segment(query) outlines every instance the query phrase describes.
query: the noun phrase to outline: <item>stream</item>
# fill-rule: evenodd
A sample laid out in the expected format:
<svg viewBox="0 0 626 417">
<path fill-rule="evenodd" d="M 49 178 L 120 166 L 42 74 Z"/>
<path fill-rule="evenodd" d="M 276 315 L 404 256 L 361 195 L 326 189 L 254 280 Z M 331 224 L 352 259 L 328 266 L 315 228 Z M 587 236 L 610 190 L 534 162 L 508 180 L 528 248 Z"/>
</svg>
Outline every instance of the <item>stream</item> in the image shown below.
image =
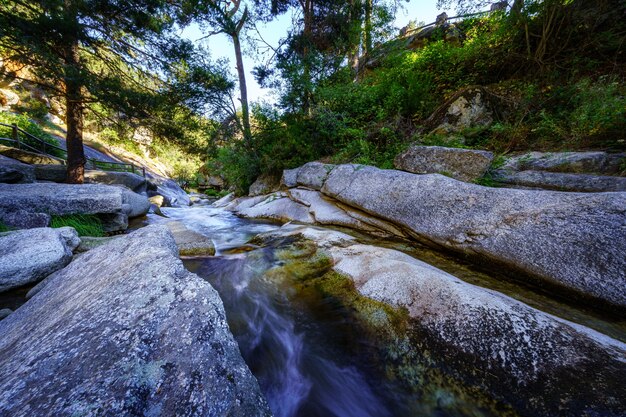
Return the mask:
<svg viewBox="0 0 626 417">
<path fill-rule="evenodd" d="M 205 205 L 195 205 L 190 208 L 168 208 L 162 210 L 168 217 L 182 222 L 189 228 L 210 237 L 216 246 L 216 256 L 183 259 L 186 268 L 210 282 L 219 293 L 224 303 L 229 325 L 238 343 L 243 357 L 258 380 L 272 410 L 277 417 L 302 416 L 449 416 L 494 415 L 477 404 L 468 403 L 466 398 L 453 399 L 455 390 L 437 386 L 432 391 L 441 393 L 439 400 L 422 403 L 419 395 L 407 391 L 385 374 L 383 358 L 350 320 L 350 314 L 329 300 L 319 297 L 299 299 L 288 283 L 276 283 L 266 278 L 264 273 L 277 265 L 272 247 L 256 247 L 246 243 L 254 236 L 281 227 L 276 224 L 241 219 L 228 212 Z M 349 232 L 363 242 L 400 250 L 445 270 L 472 284 L 495 289 L 534 307 L 593 328 L 621 340 L 626 340 L 625 323 L 599 317 L 593 313 L 572 307 L 502 278 L 498 272 L 487 272 L 473 265 L 420 246 L 397 241 L 383 241 Z M 168 220 L 150 214 L 147 225 Z"/>
</svg>

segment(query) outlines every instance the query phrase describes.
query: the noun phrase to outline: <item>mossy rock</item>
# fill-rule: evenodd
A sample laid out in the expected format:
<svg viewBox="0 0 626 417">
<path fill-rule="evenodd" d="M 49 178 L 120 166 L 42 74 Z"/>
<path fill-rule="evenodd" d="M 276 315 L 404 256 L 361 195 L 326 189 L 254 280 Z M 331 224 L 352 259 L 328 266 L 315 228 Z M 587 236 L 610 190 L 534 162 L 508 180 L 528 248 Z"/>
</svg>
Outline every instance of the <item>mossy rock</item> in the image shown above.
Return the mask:
<svg viewBox="0 0 626 417">
<path fill-rule="evenodd" d="M 289 297 L 314 306 L 321 300 L 336 306 L 336 310 L 344 312 L 346 321 L 350 322 L 356 333 L 368 340 L 368 345 L 375 353 L 371 363 L 378 363 L 381 372 L 405 390 L 415 396 L 415 406 L 423 412 L 434 413 L 444 411 L 457 412 L 462 409 L 462 415 L 491 415 L 516 416 L 511 407 L 496 400 L 478 384 L 466 384 L 464 376 L 466 372 L 470 375 L 478 371 L 470 366 L 461 373 L 448 367 L 445 360 L 437 352 L 437 348 L 425 339 L 428 335 L 421 331 L 419 324 L 409 318 L 406 308 L 398 308 L 360 295 L 350 278 L 333 270 L 333 261 L 331 256 L 313 242 L 301 236 L 291 236 L 287 238 L 266 240 L 264 244 L 273 246 L 278 266 L 267 271 L 266 278 L 285 288 Z"/>
</svg>

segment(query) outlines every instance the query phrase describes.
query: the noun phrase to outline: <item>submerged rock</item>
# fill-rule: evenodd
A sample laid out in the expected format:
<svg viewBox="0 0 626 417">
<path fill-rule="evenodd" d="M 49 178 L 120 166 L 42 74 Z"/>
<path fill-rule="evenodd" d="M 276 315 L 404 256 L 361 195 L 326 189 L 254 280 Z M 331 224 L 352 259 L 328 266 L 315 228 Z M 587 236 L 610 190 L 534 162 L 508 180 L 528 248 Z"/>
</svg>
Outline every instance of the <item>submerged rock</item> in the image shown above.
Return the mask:
<svg viewBox="0 0 626 417">
<path fill-rule="evenodd" d="M 68 227 L 58 229 L 46 228 L 37 228 L 6 233 L 0 236 L 0 292 L 2 292 L 36 282 L 64 267 L 72 260 L 73 250 L 79 245 L 80 241 L 75 229 Z"/>
<path fill-rule="evenodd" d="M 20 416 L 129 415 L 267 416 L 270 412 L 256 381 L 243 361 L 237 345 L 228 329 L 222 303 L 217 293 L 208 283 L 186 270 L 178 259 L 176 244 L 165 226 L 151 226 L 85 253 L 53 277 L 42 290 L 0 324 L 0 415 Z"/>
<path fill-rule="evenodd" d="M 400 226 L 418 240 L 486 259 L 523 271 L 528 275 L 581 296 L 602 300 L 605 305 L 626 309 L 626 256 L 626 193 L 603 193 L 591 194 L 491 188 L 460 182 L 437 174 L 423 175 L 352 165 L 342 165 L 334 168 L 325 183 L 322 192 L 350 206 L 355 207 Z"/>
<path fill-rule="evenodd" d="M 462 181 L 471 182 L 483 176 L 489 168 L 493 159 L 493 154 L 487 151 L 453 148 L 449 148 L 437 146 L 412 146 L 407 150 L 394 158 L 394 165 L 396 169 L 418 174 L 424 174 L 439 173 Z"/>
</svg>

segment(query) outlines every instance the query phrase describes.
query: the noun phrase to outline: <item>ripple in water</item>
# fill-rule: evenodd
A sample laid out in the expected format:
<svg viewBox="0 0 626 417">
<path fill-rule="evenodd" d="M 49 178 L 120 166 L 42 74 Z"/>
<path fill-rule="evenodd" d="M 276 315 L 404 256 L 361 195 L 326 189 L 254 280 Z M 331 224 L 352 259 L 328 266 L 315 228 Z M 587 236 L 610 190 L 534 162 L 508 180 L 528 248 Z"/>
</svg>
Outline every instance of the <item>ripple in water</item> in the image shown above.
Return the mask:
<svg viewBox="0 0 626 417">
<path fill-rule="evenodd" d="M 257 378 L 273 412 L 276 417 L 308 416 L 366 417 L 370 416 L 383 417 L 392 415 L 388 401 L 377 394 L 368 381 L 367 371 L 352 362 L 336 341 L 342 337 L 331 333 L 305 311 L 296 308 L 275 285 L 264 280 L 262 274 L 271 267 L 270 256 L 263 256 L 263 251 L 258 251 L 252 256 L 239 256 L 185 261 L 188 268 L 213 284 L 223 299 L 231 329 L 239 344 L 242 355 Z"/>
</svg>

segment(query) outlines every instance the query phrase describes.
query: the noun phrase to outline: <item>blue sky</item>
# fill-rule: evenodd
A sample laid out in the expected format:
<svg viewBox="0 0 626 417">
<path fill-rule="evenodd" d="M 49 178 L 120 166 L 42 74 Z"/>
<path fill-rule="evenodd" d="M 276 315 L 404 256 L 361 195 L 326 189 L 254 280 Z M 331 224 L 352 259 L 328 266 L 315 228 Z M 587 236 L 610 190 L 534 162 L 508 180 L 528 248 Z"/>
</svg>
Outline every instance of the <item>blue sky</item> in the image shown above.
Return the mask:
<svg viewBox="0 0 626 417">
<path fill-rule="evenodd" d="M 429 23 L 433 22 L 437 14 L 442 13 L 436 9 L 436 0 L 411 0 L 407 2 L 402 1 L 402 8 L 397 12 L 395 24 L 396 28 L 402 28 L 411 20 Z M 278 45 L 281 38 L 285 37 L 290 26 L 292 18 L 291 14 L 286 14 L 265 25 L 261 24 L 257 26 L 259 32 L 265 41 L 274 46 Z M 257 63 L 253 57 L 246 53 L 246 45 L 244 45 L 244 64 L 247 75 L 247 81 L 249 100 L 252 102 L 260 100 L 272 100 L 270 89 L 263 89 L 258 85 L 250 72 Z M 210 48 L 212 59 L 226 58 L 231 62 L 233 74 L 235 71 L 233 45 L 225 35 L 215 35 L 202 42 Z M 194 41 L 204 36 L 196 25 L 183 31 L 182 35 Z M 250 35 L 258 36 L 254 31 L 249 31 Z"/>
</svg>

